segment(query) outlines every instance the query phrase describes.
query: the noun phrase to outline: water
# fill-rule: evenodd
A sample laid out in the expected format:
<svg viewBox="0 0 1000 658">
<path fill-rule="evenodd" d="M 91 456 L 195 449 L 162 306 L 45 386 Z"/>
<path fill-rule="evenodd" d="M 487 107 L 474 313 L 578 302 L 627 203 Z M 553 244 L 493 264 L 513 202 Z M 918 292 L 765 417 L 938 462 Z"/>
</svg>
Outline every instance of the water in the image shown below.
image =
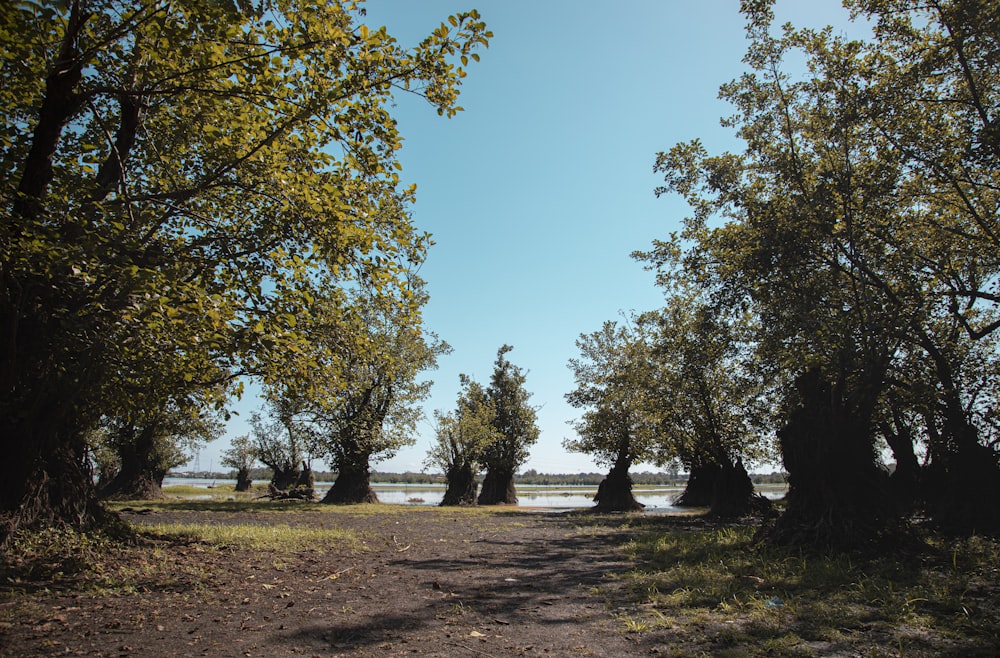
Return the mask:
<svg viewBox="0 0 1000 658">
<path fill-rule="evenodd" d="M 520 507 L 538 508 L 550 511 L 576 509 L 592 507 L 596 486 L 524 485 L 517 488 Z M 372 483 L 372 488 L 382 503 L 435 506 L 441 502 L 445 489 L 445 484 Z M 638 501 L 646 505 L 648 511 L 681 511 L 672 505 L 673 500 L 683 491 L 683 487 L 652 487 L 636 486 L 632 493 Z M 235 480 L 220 479 L 216 480 L 193 478 L 169 478 L 164 479 L 164 486 L 183 485 L 205 488 L 222 485 L 235 486 Z M 784 495 L 784 487 L 761 488 L 761 493 L 772 499 L 779 498 Z M 332 484 L 331 482 L 317 482 L 315 488 L 319 497 L 323 496 Z"/>
</svg>

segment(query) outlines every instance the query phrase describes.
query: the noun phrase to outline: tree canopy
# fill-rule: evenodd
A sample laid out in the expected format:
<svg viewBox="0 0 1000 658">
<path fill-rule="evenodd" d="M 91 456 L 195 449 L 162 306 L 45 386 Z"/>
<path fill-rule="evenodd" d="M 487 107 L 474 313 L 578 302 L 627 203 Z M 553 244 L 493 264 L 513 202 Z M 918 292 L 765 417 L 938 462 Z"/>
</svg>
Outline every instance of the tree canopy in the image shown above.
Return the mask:
<svg viewBox="0 0 1000 658">
<path fill-rule="evenodd" d="M 988 249 L 998 213 L 996 158 L 992 154 L 998 93 L 996 67 L 989 64 L 996 52 L 996 3 L 965 1 L 919 4 L 902 1 L 845 3 L 872 22 L 875 36 L 869 41 L 849 40 L 828 29 L 775 28 L 770 1 L 743 2 L 751 45 L 745 60 L 750 71 L 722 88 L 721 95 L 735 107 L 726 122 L 746 144 L 742 153 L 710 156 L 697 139 L 660 154 L 656 167 L 666 178 L 658 193 L 678 193 L 693 209 L 682 230 L 641 256 L 660 270 L 662 285 L 683 281 L 699 286 L 725 317 L 745 312 L 755 317 L 755 357 L 774 388 L 773 404 L 783 410 L 778 432 L 790 483 L 789 505 L 775 535 L 795 541 L 804 536 L 834 541 L 876 537 L 899 512 L 878 459 L 878 439 L 882 431 L 901 462 L 913 463 L 914 441 L 920 441 L 931 461 L 924 495 L 941 520 L 963 509 L 956 501 L 996 491 L 998 455 L 984 443 L 970 404 L 981 389 L 963 374 L 975 363 L 996 362 L 995 351 L 980 342 L 997 328 L 994 290 L 998 275 L 995 245 Z M 956 521 L 968 528 L 996 521 L 968 515 Z M 788 66 L 791 58 L 805 67 Z"/>
<path fill-rule="evenodd" d="M 230 375 L 251 374 L 271 383 L 287 375 L 287 355 L 302 351 L 307 338 L 296 323 L 321 289 L 328 297 L 357 286 L 407 296 L 407 273 L 425 257 L 429 238 L 413 226 L 407 209 L 415 190 L 400 186 L 397 153 L 402 142 L 390 110 L 396 93 L 420 94 L 442 115 L 453 116 L 464 71 L 491 36 L 475 11 L 452 16 L 417 46 L 404 48 L 384 30 L 368 27 L 356 2 L 296 2 L 182 3 L 73 0 L 64 4 L 4 3 L 0 16 L 6 59 L 0 69 L 0 101 L 5 121 L 0 137 L 3 221 L 0 230 L 0 443 L 10 458 L 0 480 L 0 507 L 15 525 L 56 518 L 83 525 L 96 515 L 83 469 L 84 437 L 110 402 L 128 394 L 136 364 L 154 354 L 169 364 L 179 386 L 206 382 L 205 362 Z"/>
</svg>

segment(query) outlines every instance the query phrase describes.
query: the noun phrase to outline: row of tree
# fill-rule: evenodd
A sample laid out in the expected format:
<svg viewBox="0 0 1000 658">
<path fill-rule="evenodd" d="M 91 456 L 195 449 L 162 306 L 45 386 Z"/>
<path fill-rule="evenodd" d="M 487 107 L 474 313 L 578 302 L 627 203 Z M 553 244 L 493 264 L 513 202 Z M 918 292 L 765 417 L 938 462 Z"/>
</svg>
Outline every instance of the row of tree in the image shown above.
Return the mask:
<svg viewBox="0 0 1000 658">
<path fill-rule="evenodd" d="M 524 388 L 525 374 L 505 357 L 512 347 L 504 344 L 498 351 L 491 380 L 487 388 L 465 375 L 460 375 L 461 387 L 455 411 L 446 413 L 436 412 L 436 436 L 426 461 L 427 466 L 440 469 L 445 475 L 447 486 L 441 505 L 466 505 L 517 504 L 515 474 L 528 457 L 528 449 L 538 440 L 539 430 L 536 424 L 536 411 L 528 402 L 530 395 Z M 486 473 L 479 493 L 478 473 L 485 469 Z"/>
<path fill-rule="evenodd" d="M 740 511 L 750 492 L 741 461 L 767 458 L 776 446 L 789 477 L 788 505 L 769 534 L 775 542 L 864 543 L 890 535 L 914 510 L 963 532 L 1000 529 L 998 445 L 1000 249 L 1000 5 L 990 0 L 846 0 L 845 5 L 871 28 L 872 37 L 858 41 L 823 30 L 773 26 L 772 1 L 748 0 L 741 5 L 749 26 L 748 72 L 720 90 L 735 112 L 725 122 L 741 140 L 743 151 L 712 156 L 696 139 L 659 154 L 655 169 L 666 177 L 657 194 L 678 194 L 693 209 L 682 228 L 637 257 L 656 270 L 667 298 L 664 310 L 635 317 L 580 338 L 581 357 L 570 364 L 579 384 L 568 400 L 586 410 L 569 447 L 596 455 L 612 466 L 605 495 L 615 509 L 634 506 L 622 483 L 632 462 L 680 460 L 690 471 L 689 493 L 705 477 L 710 502 L 721 511 Z M 896 463 L 891 477 L 881 458 L 886 453 Z"/>
<path fill-rule="evenodd" d="M 270 397 L 263 413 L 254 412 L 251 417 L 251 435 L 234 438 L 231 446 L 223 455 L 222 464 L 236 470 L 237 491 L 247 491 L 251 485 L 251 472 L 258 461 L 268 468 L 272 496 L 313 498 L 315 479 L 310 466 L 315 458 L 324 458 L 337 475 L 323 503 L 359 503 L 379 501 L 371 486 L 371 461 L 391 457 L 398 448 L 411 443 L 418 412 L 413 403 L 423 398 L 427 384 L 413 384 L 415 373 L 428 365 L 417 356 L 434 354 L 427 345 L 419 354 L 410 349 L 406 354 L 407 369 L 394 378 L 380 370 L 381 377 L 361 377 L 363 386 L 340 391 L 336 408 L 308 406 L 282 389 L 283 395 Z M 428 455 L 426 465 L 442 469 L 448 484 L 443 505 L 517 504 L 514 476 L 539 436 L 534 409 L 528 402 L 524 373 L 506 358 L 511 346 L 500 347 L 491 381 L 486 388 L 463 374 L 457 410 L 450 413 L 436 412 L 437 438 Z M 381 341 L 383 351 L 372 352 L 371 361 L 380 363 L 394 354 L 390 343 Z M 484 468 L 486 473 L 481 494 L 477 477 Z"/>
<path fill-rule="evenodd" d="M 316 431 L 339 437 L 326 456 L 343 474 L 337 495 L 354 495 L 363 479 L 355 470 L 371 447 L 399 441 L 378 424 L 402 410 L 394 401 L 422 394 L 412 370 L 430 365 L 445 346 L 422 329 L 423 283 L 417 273 L 431 240 L 411 223 L 409 208 L 415 190 L 400 183 L 397 153 L 402 141 L 391 113 L 396 94 L 423 96 L 442 116 L 455 115 L 461 79 L 491 36 L 475 11 L 453 16 L 414 48 L 403 47 L 385 30 L 363 24 L 364 11 L 351 1 L 248 0 L 211 2 L 70 0 L 58 3 L 0 2 L 0 113 L 0 423 L 0 544 L 17 528 L 59 522 L 86 529 L 103 518 L 90 466 L 92 447 L 111 447 L 119 456 L 102 475 L 112 491 L 131 476 L 133 462 L 150 460 L 162 436 L 180 436 L 184 422 L 212 424 L 248 376 L 259 381 L 282 413 L 307 419 Z"/>
</svg>

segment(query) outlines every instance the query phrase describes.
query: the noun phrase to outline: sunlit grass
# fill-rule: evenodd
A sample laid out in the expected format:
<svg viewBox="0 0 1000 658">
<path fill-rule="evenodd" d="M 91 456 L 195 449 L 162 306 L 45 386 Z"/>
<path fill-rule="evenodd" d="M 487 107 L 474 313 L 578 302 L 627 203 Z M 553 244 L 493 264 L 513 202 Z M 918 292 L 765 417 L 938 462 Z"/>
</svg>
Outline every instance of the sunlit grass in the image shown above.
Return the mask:
<svg viewBox="0 0 1000 658">
<path fill-rule="evenodd" d="M 240 524 L 168 523 L 136 524 L 143 533 L 165 539 L 198 541 L 221 546 L 279 553 L 310 550 L 320 552 L 331 550 L 357 549 L 361 546 L 359 536 L 351 530 L 334 528 L 317 528 L 286 525 Z"/>
<path fill-rule="evenodd" d="M 744 655 L 815 655 L 842 646 L 862 655 L 932 655 L 955 641 L 963 647 L 1000 647 L 1000 586 L 997 582 L 1000 553 L 999 541 L 975 537 L 963 540 L 931 537 L 900 552 L 864 555 L 837 553 L 819 554 L 755 545 L 752 527 L 709 527 L 643 533 L 624 547 L 637 566 L 624 580 L 633 593 L 634 609 L 619 612 L 623 631 L 666 629 L 712 655 L 724 655 L 726 647 L 743 647 Z"/>
</svg>

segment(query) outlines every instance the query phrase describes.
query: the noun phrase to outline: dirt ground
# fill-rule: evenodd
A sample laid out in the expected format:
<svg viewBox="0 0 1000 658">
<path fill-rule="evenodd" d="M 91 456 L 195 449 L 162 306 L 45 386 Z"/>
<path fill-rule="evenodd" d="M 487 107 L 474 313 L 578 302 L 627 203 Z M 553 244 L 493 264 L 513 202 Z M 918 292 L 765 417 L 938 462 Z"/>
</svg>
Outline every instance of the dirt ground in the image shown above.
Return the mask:
<svg viewBox="0 0 1000 658">
<path fill-rule="evenodd" d="M 154 555 L 160 564 L 134 566 L 135 584 L 125 591 L 108 590 L 70 581 L 54 589 L 25 583 L 19 591 L 0 594 L 0 654 L 6 656 L 98 655 L 103 656 L 498 656 L 539 655 L 616 656 L 657 653 L 655 646 L 640 646 L 615 618 L 619 590 L 614 576 L 630 568 L 619 550 L 630 534 L 627 516 L 600 517 L 517 511 L 486 515 L 401 510 L 392 514 L 350 513 L 308 516 L 309 523 L 356 530 L 364 544 L 343 551 L 274 553 L 212 546 L 196 542 L 163 542 Z M 152 523 L 270 523 L 266 516 L 250 512 L 154 511 L 141 515 L 125 512 L 126 519 Z M 151 553 L 132 548 L 120 559 L 129 561 Z M 288 523 L 284 515 L 273 515 L 273 523 Z"/>
</svg>

